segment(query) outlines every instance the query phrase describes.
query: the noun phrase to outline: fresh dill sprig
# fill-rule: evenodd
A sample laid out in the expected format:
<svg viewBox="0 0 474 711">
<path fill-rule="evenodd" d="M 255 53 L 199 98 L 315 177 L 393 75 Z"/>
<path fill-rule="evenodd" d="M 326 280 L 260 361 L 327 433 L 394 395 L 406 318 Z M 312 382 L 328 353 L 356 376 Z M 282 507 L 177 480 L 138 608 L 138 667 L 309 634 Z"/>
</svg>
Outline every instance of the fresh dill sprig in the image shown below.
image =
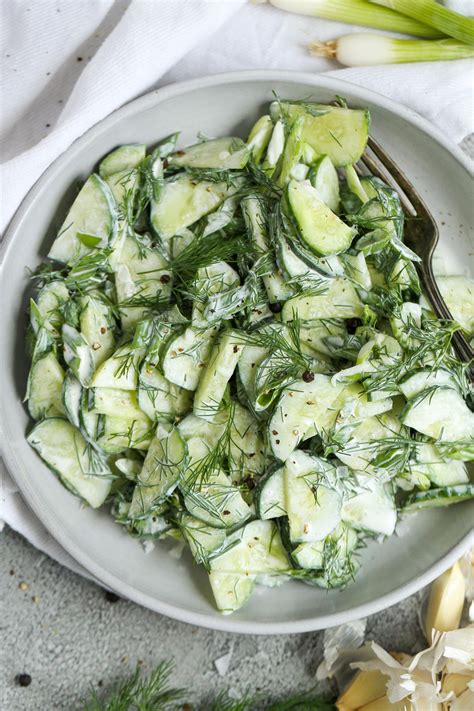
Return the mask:
<svg viewBox="0 0 474 711">
<path fill-rule="evenodd" d="M 239 255 L 243 255 L 249 252 L 249 245 L 242 235 L 236 235 L 224 240 L 219 232 L 218 232 L 204 237 L 198 236 L 178 255 L 171 260 L 171 267 L 176 282 L 187 283 L 193 278 L 198 269 L 205 267 L 220 261 L 229 262 Z"/>
<path fill-rule="evenodd" d="M 168 661 L 160 663 L 145 679 L 141 675 L 141 671 L 138 665 L 134 673 L 127 679 L 115 687 L 107 699 L 101 700 L 95 690 L 91 689 L 90 697 L 85 703 L 82 711 L 133 711 L 175 711 L 177 702 L 182 701 L 186 693 L 184 689 L 170 687 L 170 678 L 175 665 Z"/>
<path fill-rule="evenodd" d="M 167 661 L 159 664 L 145 679 L 138 664 L 134 672 L 124 681 L 113 687 L 106 698 L 100 698 L 96 690 L 91 688 L 89 698 L 82 704 L 82 711 L 178 711 L 178 709 L 191 708 L 190 704 L 183 704 L 185 698 L 189 698 L 189 691 L 181 688 L 173 688 L 170 683 L 174 666 L 172 662 Z M 306 692 L 299 691 L 294 695 L 287 696 L 280 700 L 269 701 L 261 694 L 252 694 L 249 690 L 238 699 L 232 698 L 225 689 L 214 696 L 209 696 L 200 704 L 192 705 L 198 711 L 255 711 L 259 709 L 265 711 L 336 711 L 332 702 L 320 696 L 315 688 Z"/>
<path fill-rule="evenodd" d="M 369 375 L 364 382 L 364 387 L 367 392 L 372 392 L 376 390 L 384 390 L 391 387 L 405 376 L 411 373 L 418 368 L 425 368 L 433 372 L 442 366 L 457 373 L 459 378 L 462 378 L 462 370 L 465 366 L 456 357 L 452 352 L 451 345 L 453 334 L 461 328 L 456 322 L 446 320 L 430 319 L 424 319 L 420 327 L 412 319 L 408 319 L 404 326 L 404 332 L 408 345 L 414 344 L 412 349 L 407 349 L 391 362 L 380 364 L 375 373 Z M 463 389 L 466 393 L 467 385 L 467 379 L 463 378 L 460 383 L 464 382 Z"/>
</svg>

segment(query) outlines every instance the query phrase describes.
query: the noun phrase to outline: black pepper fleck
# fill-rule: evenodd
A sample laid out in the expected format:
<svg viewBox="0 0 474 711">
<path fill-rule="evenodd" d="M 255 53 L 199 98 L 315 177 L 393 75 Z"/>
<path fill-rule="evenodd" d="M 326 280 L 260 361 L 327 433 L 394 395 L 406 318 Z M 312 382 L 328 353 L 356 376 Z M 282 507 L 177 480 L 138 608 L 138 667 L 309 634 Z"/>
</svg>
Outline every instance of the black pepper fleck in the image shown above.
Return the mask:
<svg viewBox="0 0 474 711">
<path fill-rule="evenodd" d="M 18 685 L 22 687 L 28 687 L 31 683 L 32 682 L 32 678 L 29 674 L 25 673 L 21 673 L 21 674 L 16 675 L 15 680 L 17 684 Z"/>
<path fill-rule="evenodd" d="M 47 128 L 49 128 L 51 125 L 52 124 L 48 123 L 44 126 Z"/>
<path fill-rule="evenodd" d="M 282 306 L 280 302 L 271 302 L 273 303 L 269 303 L 269 308 L 272 313 L 280 313 L 282 310 Z"/>
<path fill-rule="evenodd" d="M 356 331 L 358 327 L 362 325 L 362 320 L 358 318 L 351 318 L 346 321 L 346 328 L 347 332 L 351 335 L 355 334 Z"/>
<path fill-rule="evenodd" d="M 105 594 L 105 598 L 108 602 L 113 603 L 115 603 L 120 600 L 120 597 L 115 593 L 111 591 L 106 591 Z"/>
<path fill-rule="evenodd" d="M 313 381 L 315 376 L 313 372 L 308 370 L 307 370 L 303 373 L 302 377 L 304 381 L 304 382 L 309 383 Z"/>
<path fill-rule="evenodd" d="M 77 62 L 81 62 L 83 61 L 83 57 L 79 56 L 77 58 Z"/>
<path fill-rule="evenodd" d="M 171 276 L 168 274 L 163 274 L 160 278 L 161 283 L 166 284 L 170 282 L 171 280 Z"/>
</svg>

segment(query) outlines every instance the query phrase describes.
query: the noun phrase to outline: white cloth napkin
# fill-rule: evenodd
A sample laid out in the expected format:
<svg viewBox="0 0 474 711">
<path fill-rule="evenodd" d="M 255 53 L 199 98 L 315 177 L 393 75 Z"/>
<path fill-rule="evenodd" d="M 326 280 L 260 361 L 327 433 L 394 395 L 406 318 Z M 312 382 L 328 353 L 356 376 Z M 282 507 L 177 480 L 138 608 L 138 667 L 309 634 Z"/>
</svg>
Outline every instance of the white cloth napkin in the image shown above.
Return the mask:
<svg viewBox="0 0 474 711">
<path fill-rule="evenodd" d="M 2 124 L 0 130 L 2 215 L 1 228 L 6 226 L 28 190 L 51 162 L 85 131 L 116 108 L 139 95 L 158 86 L 201 75 L 233 70 L 256 68 L 276 68 L 328 73 L 382 93 L 410 107 L 433 122 L 454 141 L 459 141 L 472 131 L 473 104 L 472 65 L 469 60 L 451 62 L 350 69 L 339 69 L 330 61 L 311 57 L 305 48 L 311 40 L 327 40 L 361 28 L 285 13 L 267 4 L 251 4 L 241 0 L 40 0 L 10 0 L 2 6 Z M 11 478 L 4 471 L 0 493 L 0 519 L 25 536 L 34 545 L 65 565 L 85 575 L 85 571 L 56 543 L 24 503 Z M 449 4 L 462 10 L 473 1 L 450 0 Z"/>
</svg>

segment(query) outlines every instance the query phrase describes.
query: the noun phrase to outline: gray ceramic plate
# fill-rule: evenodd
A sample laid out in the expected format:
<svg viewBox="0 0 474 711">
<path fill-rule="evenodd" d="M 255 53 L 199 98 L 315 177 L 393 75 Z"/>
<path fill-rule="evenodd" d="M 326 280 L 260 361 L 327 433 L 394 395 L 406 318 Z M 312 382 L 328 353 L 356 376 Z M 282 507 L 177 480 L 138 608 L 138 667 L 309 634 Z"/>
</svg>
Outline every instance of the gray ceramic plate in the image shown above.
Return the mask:
<svg viewBox="0 0 474 711">
<path fill-rule="evenodd" d="M 215 76 L 166 87 L 132 102 L 93 127 L 52 164 L 24 200 L 9 229 L 3 251 L 2 316 L 0 352 L 1 379 L 3 386 L 4 454 L 8 466 L 28 504 L 60 544 L 95 577 L 120 594 L 165 615 L 210 628 L 247 633 L 288 633 L 319 629 L 364 616 L 395 603 L 424 586 L 449 566 L 468 547 L 473 510 L 468 504 L 412 515 L 401 522 L 399 534 L 381 545 L 373 543 L 362 553 L 362 567 L 355 581 L 344 590 L 327 592 L 298 583 L 289 583 L 277 589 L 260 588 L 245 607 L 233 616 L 223 617 L 214 608 L 205 572 L 194 567 L 186 556 L 178 560 L 168 554 L 165 544 L 158 544 L 149 555 L 114 522 L 106 510 L 94 511 L 81 507 L 80 501 L 65 490 L 24 440 L 30 423 L 23 401 L 28 365 L 24 345 L 24 335 L 28 268 L 34 269 L 47 251 L 74 192 L 75 182 L 89 175 L 99 158 L 119 144 L 130 142 L 151 143 L 180 128 L 183 144 L 193 142 L 199 130 L 209 136 L 231 134 L 244 135 L 277 91 L 279 96 L 300 99 L 311 95 L 324 102 L 333 100 L 336 94 L 345 96 L 352 106 L 369 106 L 372 116 L 372 132 L 416 184 L 441 225 L 441 255 L 450 273 L 464 273 L 474 253 L 467 226 L 471 224 L 473 191 L 466 163 L 459 151 L 416 114 L 373 93 L 334 79 L 292 72 L 258 71 Z"/>
</svg>

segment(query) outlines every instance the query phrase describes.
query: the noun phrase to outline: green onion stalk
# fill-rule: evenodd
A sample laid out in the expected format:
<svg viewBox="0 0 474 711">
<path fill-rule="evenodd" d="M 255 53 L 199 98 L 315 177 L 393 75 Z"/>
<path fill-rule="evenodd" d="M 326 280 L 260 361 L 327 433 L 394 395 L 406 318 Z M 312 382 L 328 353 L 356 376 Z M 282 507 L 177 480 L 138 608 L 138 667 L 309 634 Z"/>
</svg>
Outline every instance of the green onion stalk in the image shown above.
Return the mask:
<svg viewBox="0 0 474 711">
<path fill-rule="evenodd" d="M 446 34 L 422 22 L 407 16 L 387 7 L 379 6 L 365 0 L 269 0 L 273 6 L 286 11 L 352 24 L 427 38 L 438 38 Z"/>
<path fill-rule="evenodd" d="M 444 34 L 457 39 L 471 46 L 474 46 L 474 19 L 466 17 L 447 8 L 432 0 L 369 0 L 372 4 L 396 11 L 436 29 Z"/>
<path fill-rule="evenodd" d="M 386 36 L 367 33 L 352 33 L 327 42 L 312 42 L 309 47 L 311 54 L 335 59 L 342 64 L 349 67 L 429 61 L 440 61 L 465 58 L 474 56 L 474 48 L 454 39 L 428 40 L 416 40 L 396 39 Z"/>
</svg>

